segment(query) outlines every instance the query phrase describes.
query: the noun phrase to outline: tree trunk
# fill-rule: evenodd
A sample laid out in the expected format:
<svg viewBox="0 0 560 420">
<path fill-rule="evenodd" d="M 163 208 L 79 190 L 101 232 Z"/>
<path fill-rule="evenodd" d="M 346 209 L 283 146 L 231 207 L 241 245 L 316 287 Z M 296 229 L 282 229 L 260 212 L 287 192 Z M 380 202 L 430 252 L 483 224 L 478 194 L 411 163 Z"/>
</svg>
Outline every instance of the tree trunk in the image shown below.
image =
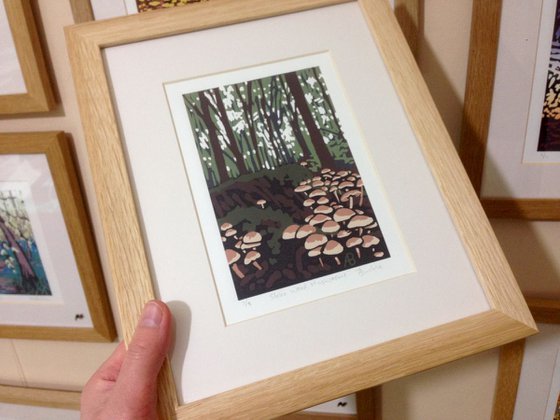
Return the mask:
<svg viewBox="0 0 560 420">
<path fill-rule="evenodd" d="M 319 73 L 315 67 L 312 70 L 315 77 L 320 88 L 322 94 L 325 101 L 328 105 L 330 109 L 330 113 L 333 120 L 342 138 L 344 134 L 343 131 L 339 123 L 337 114 L 333 104 L 329 95 L 322 81 L 320 80 Z"/>
<path fill-rule="evenodd" d="M 203 118 L 209 133 L 209 140 L 214 156 L 214 161 L 219 177 L 219 182 L 223 183 L 229 179 L 229 177 L 226 168 L 223 151 L 222 151 L 216 128 L 210 112 L 210 104 L 208 98 L 205 96 L 204 91 L 200 91 L 199 96 Z"/>
<path fill-rule="evenodd" d="M 258 140 L 256 134 L 254 123 L 252 116 L 253 105 L 252 98 L 252 81 L 248 81 L 246 87 L 247 99 L 248 100 L 244 101 L 240 90 L 239 85 L 235 85 L 236 92 L 238 97 L 242 103 L 246 121 L 249 128 L 249 133 L 253 149 L 257 153 L 253 156 L 259 157 L 256 161 L 258 167 L 255 168 L 255 172 L 264 168 L 264 163 L 266 160 L 266 154 L 263 154 L 258 146 Z"/>
<path fill-rule="evenodd" d="M 19 266 L 22 279 L 21 286 L 24 291 L 31 291 L 37 288 L 38 278 L 31 265 L 13 234 L 6 224 L 4 219 L 0 215 L 0 229 L 4 235 L 8 243 L 15 251 L 14 253 Z"/>
<path fill-rule="evenodd" d="M 312 115 L 310 111 L 298 78 L 295 72 L 285 73 L 284 76 L 295 102 L 297 109 L 303 120 L 310 135 L 316 152 L 322 167 L 334 167 L 334 160 L 327 147 Z"/>
<path fill-rule="evenodd" d="M 231 124 L 227 116 L 227 113 L 218 87 L 213 89 L 216 100 L 216 105 L 219 111 L 221 120 L 226 132 L 228 138 L 230 143 L 230 149 L 235 158 L 237 168 L 241 176 L 242 175 L 248 173 L 247 169 L 245 166 L 243 158 L 237 143 L 235 134 L 232 129 Z"/>
</svg>

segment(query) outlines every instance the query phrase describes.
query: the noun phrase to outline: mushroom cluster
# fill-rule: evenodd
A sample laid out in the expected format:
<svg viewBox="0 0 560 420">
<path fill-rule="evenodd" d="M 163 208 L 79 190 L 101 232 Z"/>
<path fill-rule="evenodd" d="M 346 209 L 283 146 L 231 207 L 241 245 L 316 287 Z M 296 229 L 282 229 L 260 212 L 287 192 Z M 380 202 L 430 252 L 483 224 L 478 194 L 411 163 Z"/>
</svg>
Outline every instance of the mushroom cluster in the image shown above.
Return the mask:
<svg viewBox="0 0 560 420">
<path fill-rule="evenodd" d="M 257 250 L 262 244 L 262 235 L 258 232 L 254 231 L 250 231 L 246 233 L 240 232 L 230 223 L 224 222 L 220 227 L 222 234 L 221 238 L 224 246 L 227 261 L 234 273 L 242 280 L 245 276 L 251 265 L 258 270 L 263 270 L 259 262 L 262 254 Z M 242 262 L 244 267 L 244 271 L 241 270 L 238 263 Z"/>
<path fill-rule="evenodd" d="M 327 168 L 321 170 L 320 174 L 302 181 L 293 191 L 304 195 L 303 205 L 309 213 L 305 219 L 305 224 L 293 224 L 285 228 L 282 236 L 282 240 L 302 240 L 309 257 L 318 258 L 320 265 L 324 266 L 323 257 L 332 258 L 337 265 L 341 265 L 340 256 L 345 250 L 352 250 L 360 260 L 363 250 L 369 250 L 377 258 L 383 257 L 383 251 L 376 251 L 374 247 L 382 241 L 373 234 L 373 230 L 378 227 L 378 223 L 361 208 L 364 201 L 364 192 L 362 179 L 358 173 L 345 170 L 336 172 Z"/>
</svg>

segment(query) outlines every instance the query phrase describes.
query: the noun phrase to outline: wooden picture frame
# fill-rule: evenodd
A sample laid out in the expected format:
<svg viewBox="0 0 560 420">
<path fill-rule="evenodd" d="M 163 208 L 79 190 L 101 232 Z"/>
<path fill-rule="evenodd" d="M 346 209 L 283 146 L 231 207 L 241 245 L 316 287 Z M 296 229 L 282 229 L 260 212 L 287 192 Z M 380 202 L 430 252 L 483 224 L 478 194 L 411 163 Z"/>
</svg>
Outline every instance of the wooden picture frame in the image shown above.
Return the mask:
<svg viewBox="0 0 560 420">
<path fill-rule="evenodd" d="M 0 159 L 7 159 L 2 163 L 20 174 L 2 173 L 4 183 L 0 182 L 3 197 L 10 192 L 10 176 L 15 177 L 19 184 L 29 183 L 29 199 L 41 206 L 51 206 L 47 216 L 41 216 L 45 212 L 29 202 L 21 201 L 27 212 L 26 220 L 30 220 L 31 236 L 22 235 L 21 239 L 30 236 L 36 245 L 29 245 L 29 249 L 38 249 L 39 258 L 28 259 L 35 272 L 45 271 L 50 292 L 43 302 L 41 293 L 16 290 L 0 296 L 0 308 L 3 312 L 0 336 L 4 338 L 14 338 L 83 341 L 113 341 L 116 334 L 96 247 L 80 188 L 79 179 L 74 165 L 70 140 L 61 132 L 0 133 Z M 2 257 L 2 272 L 23 270 L 23 264 L 15 254 L 23 252 L 25 248 L 15 249 L 14 241 L 20 242 L 24 239 L 9 240 L 10 229 L 6 228 L 1 240 L 4 251 Z M 29 319 L 18 323 L 19 312 L 8 318 L 8 313 L 14 313 L 19 306 L 29 313 Z M 52 242 L 53 236 L 48 225 L 56 226 L 57 235 L 62 242 Z M 9 218 L 13 211 L 3 205 L 2 215 Z M 36 173 L 27 180 L 22 173 Z M 38 240 L 40 231 L 44 238 L 42 243 Z M 3 288 L 7 284 L 3 278 Z M 72 301 L 80 302 L 75 306 Z M 16 302 L 9 299 L 21 299 Z M 40 299 L 40 306 L 36 306 Z"/>
<path fill-rule="evenodd" d="M 3 1 L 15 48 L 25 87 L 25 93 L 19 93 L 0 95 L 0 115 L 7 115 L 44 112 L 54 109 L 56 102 L 42 49 L 38 31 L 34 19 L 31 3 L 24 0 Z"/>
<path fill-rule="evenodd" d="M 492 112 L 498 54 L 502 13 L 502 0 L 489 2 L 482 0 L 474 0 L 471 29 L 470 52 L 464 103 L 463 119 L 459 152 L 466 170 L 476 191 L 480 193 L 483 181 L 484 166 L 487 153 L 489 131 Z M 528 198 L 486 197 L 482 196 L 481 200 L 488 217 L 501 218 L 516 218 L 534 220 L 560 220 L 560 198 Z"/>
<path fill-rule="evenodd" d="M 530 335 L 536 330 L 526 305 L 480 205 L 456 154 L 389 5 L 382 1 L 367 0 L 355 2 L 332 0 L 285 1 L 280 4 L 255 0 L 214 0 L 167 13 L 159 11 L 69 27 L 66 34 L 74 77 L 107 246 L 111 272 L 125 339 L 129 341 L 143 304 L 155 296 L 152 272 L 128 167 L 125 147 L 111 90 L 115 83 L 106 73 L 104 57 L 107 49 L 197 32 L 206 29 L 236 25 L 267 18 L 288 17 L 312 10 L 323 10 L 348 4 L 360 11 L 378 48 L 432 175 L 436 180 L 444 204 L 463 243 L 489 308 L 477 314 L 396 338 L 261 380 L 186 404 L 179 404 L 170 364 L 166 364 L 160 379 L 160 415 L 164 418 L 177 418 L 232 415 L 258 417 L 274 417 L 339 397 Z M 129 239 L 125 247 L 117 239 L 123 235 Z"/>
<path fill-rule="evenodd" d="M 80 406 L 81 391 L 71 391 L 24 387 L 14 386 L 0 385 L 0 402 L 8 404 L 25 405 L 78 410 Z"/>
<path fill-rule="evenodd" d="M 513 418 L 524 355 L 526 340 L 520 340 L 503 346 L 500 350 L 498 373 L 492 416 L 492 420 L 509 419 Z M 536 322 L 546 324 L 560 324 L 560 302 L 555 299 L 528 298 L 527 301 L 532 314 Z"/>
</svg>

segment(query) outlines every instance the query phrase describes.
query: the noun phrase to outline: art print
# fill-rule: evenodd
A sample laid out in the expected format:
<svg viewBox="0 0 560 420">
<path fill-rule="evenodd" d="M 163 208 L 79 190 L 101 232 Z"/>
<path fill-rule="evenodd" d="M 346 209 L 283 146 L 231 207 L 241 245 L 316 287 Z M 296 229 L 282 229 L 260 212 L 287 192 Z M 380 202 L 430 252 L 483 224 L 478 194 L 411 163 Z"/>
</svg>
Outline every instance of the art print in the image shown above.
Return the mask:
<svg viewBox="0 0 560 420">
<path fill-rule="evenodd" d="M 208 1 L 206 0 L 124 0 L 126 9 L 128 14 L 140 13 L 150 11 L 152 10 L 165 9 L 184 6 L 188 4 L 194 3 L 198 3 L 202 1 Z"/>
<path fill-rule="evenodd" d="M 190 182 L 219 290 L 229 289 L 226 299 L 221 292 L 222 301 L 235 302 L 252 313 L 253 306 L 261 306 L 254 315 L 265 313 L 275 306 L 280 308 L 353 288 L 399 274 L 410 270 L 375 175 L 365 164 L 366 173 L 358 167 L 356 153 L 365 156 L 357 128 L 352 124 L 332 67 L 327 54 L 237 71 L 229 74 L 166 85 Z"/>
<path fill-rule="evenodd" d="M 524 161 L 529 162 L 560 162 L 560 7 L 560 0 L 544 0 L 541 19 L 541 24 L 534 78 L 531 106 L 528 125 Z"/>
<path fill-rule="evenodd" d="M 52 292 L 41 257 L 30 215 L 29 208 L 33 205 L 29 196 L 25 197 L 29 190 L 24 183 L 14 183 L 6 184 L 0 183 L 0 295 L 20 295 L 32 296 L 36 295 L 51 296 Z"/>
</svg>

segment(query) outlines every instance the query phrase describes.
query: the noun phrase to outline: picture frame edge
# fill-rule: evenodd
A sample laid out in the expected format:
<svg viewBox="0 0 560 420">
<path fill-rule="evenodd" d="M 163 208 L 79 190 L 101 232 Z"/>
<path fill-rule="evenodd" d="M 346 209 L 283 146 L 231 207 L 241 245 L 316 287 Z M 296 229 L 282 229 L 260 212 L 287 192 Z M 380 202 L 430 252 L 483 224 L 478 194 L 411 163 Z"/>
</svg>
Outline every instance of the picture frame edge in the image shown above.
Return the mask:
<svg viewBox="0 0 560 420">
<path fill-rule="evenodd" d="M 48 70 L 40 40 L 31 3 L 21 0 L 16 0 L 12 2 L 4 2 L 17 54 L 27 91 L 26 93 L 18 94 L 0 95 L 0 115 L 14 115 L 46 112 L 54 110 L 57 106 L 57 102 Z M 13 32 L 15 27 L 16 33 Z"/>
<path fill-rule="evenodd" d="M 43 388 L 6 385 L 0 385 L 0 402 L 7 404 L 26 405 L 64 409 L 71 409 L 75 410 L 79 409 L 80 405 L 81 392 L 77 391 L 58 390 Z"/>
</svg>

